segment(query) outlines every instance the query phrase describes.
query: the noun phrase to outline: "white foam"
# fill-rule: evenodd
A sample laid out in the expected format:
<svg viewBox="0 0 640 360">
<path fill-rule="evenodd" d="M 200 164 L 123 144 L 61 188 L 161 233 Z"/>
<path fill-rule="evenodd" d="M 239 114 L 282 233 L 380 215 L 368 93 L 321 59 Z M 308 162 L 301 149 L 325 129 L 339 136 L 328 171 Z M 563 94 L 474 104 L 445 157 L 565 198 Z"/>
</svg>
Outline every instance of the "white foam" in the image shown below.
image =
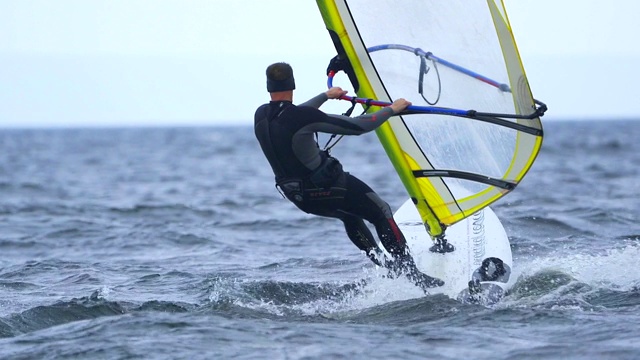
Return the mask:
<svg viewBox="0 0 640 360">
<path fill-rule="evenodd" d="M 638 266 L 638 258 L 640 258 L 640 242 L 634 241 L 623 247 L 608 250 L 599 254 L 586 254 L 582 253 L 567 255 L 557 255 L 552 254 L 542 259 L 536 259 L 527 264 L 523 264 L 521 271 L 522 275 L 531 275 L 544 270 L 555 270 L 570 275 L 578 281 L 596 288 L 612 289 L 625 291 L 636 287 L 640 281 L 640 274 L 636 270 Z"/>
</svg>

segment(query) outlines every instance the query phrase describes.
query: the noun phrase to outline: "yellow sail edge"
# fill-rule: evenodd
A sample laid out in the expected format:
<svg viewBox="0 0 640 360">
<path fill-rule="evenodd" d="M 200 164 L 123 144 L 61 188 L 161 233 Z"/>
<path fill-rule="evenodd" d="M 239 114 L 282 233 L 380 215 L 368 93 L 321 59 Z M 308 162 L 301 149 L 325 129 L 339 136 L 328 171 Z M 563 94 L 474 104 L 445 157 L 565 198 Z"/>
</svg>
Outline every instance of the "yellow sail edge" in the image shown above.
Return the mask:
<svg viewBox="0 0 640 360">
<path fill-rule="evenodd" d="M 509 76 L 509 83 L 518 85 L 517 89 L 512 89 L 512 96 L 516 112 L 521 115 L 527 115 L 535 110 L 535 104 L 533 96 L 525 74 L 524 68 L 512 30 L 503 0 L 487 0 L 487 4 L 494 24 L 504 59 L 507 59 L 507 72 Z M 542 136 L 535 137 L 534 143 L 523 166 L 517 166 L 516 162 L 520 157 L 519 150 L 524 146 L 521 146 L 522 139 L 526 136 L 518 133 L 516 140 L 515 154 L 505 174 L 505 178 L 509 178 L 514 168 L 520 169 L 513 179 L 518 184 L 526 174 L 535 160 L 541 148 L 543 140 Z M 532 124 L 532 120 L 517 119 L 517 123 Z M 536 119 L 539 125 L 539 118 Z M 524 99 L 519 101 L 519 97 Z M 541 125 L 537 127 L 541 130 Z"/>
<path fill-rule="evenodd" d="M 387 122 L 375 130 L 377 135 L 409 195 L 412 199 L 431 237 L 437 237 L 443 234 L 444 227 L 434 213 L 427 199 L 440 199 L 437 195 L 428 198 L 423 193 L 423 189 L 432 194 L 438 194 L 428 181 L 421 185 L 413 174 L 409 156 L 404 153 L 392 129 L 391 125 Z M 316 0 L 327 29 L 337 35 L 342 47 L 352 66 L 360 86 L 357 92 L 358 97 L 378 99 L 358 57 L 350 36 L 343 22 L 338 8 L 335 1 L 329 0 Z M 368 111 L 378 111 L 379 107 L 370 107 Z M 417 166 L 413 168 L 417 170 Z"/>
</svg>

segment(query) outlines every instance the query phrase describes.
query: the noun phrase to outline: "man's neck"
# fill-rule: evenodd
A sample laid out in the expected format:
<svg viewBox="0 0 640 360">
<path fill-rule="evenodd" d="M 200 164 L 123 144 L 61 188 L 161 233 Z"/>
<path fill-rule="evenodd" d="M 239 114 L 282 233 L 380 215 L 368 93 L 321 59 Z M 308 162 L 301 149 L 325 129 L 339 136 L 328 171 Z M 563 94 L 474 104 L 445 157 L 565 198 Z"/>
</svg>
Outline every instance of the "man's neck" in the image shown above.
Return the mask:
<svg viewBox="0 0 640 360">
<path fill-rule="evenodd" d="M 271 99 L 271 101 L 287 101 L 292 102 L 293 95 L 293 91 L 283 91 L 281 92 L 276 92 L 270 93 Z"/>
</svg>

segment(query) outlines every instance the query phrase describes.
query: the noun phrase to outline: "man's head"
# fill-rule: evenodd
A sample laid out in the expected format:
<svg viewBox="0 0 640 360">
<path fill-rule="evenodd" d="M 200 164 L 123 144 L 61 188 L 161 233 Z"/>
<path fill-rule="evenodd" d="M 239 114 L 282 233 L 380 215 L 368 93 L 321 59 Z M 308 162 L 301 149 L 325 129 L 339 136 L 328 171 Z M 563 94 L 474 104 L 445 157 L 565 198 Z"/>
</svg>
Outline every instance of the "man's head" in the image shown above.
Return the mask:
<svg viewBox="0 0 640 360">
<path fill-rule="evenodd" d="M 278 62 L 271 65 L 267 67 L 266 71 L 267 83 L 267 89 L 270 93 L 294 90 L 295 88 L 295 83 L 292 69 L 290 65 L 286 63 L 282 62 Z"/>
</svg>

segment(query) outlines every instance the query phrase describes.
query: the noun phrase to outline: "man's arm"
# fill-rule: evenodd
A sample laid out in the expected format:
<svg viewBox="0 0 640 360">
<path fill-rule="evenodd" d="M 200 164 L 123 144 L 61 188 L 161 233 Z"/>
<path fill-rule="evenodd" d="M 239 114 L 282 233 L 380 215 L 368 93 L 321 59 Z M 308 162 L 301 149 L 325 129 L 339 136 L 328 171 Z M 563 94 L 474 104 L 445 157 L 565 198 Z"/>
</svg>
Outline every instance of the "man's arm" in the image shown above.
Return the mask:
<svg viewBox="0 0 640 360">
<path fill-rule="evenodd" d="M 392 116 L 394 112 L 391 108 L 387 107 L 371 114 L 367 114 L 352 118 L 344 115 L 326 114 L 320 110 L 308 108 L 300 115 L 309 121 L 307 125 L 300 129 L 301 133 L 313 133 L 318 132 L 343 135 L 360 135 L 375 129 L 382 124 Z"/>
<path fill-rule="evenodd" d="M 347 91 L 343 90 L 339 87 L 332 87 L 325 92 L 320 94 L 309 100 L 297 106 L 307 106 L 312 107 L 317 109 L 329 99 L 336 99 L 347 94 Z"/>
<path fill-rule="evenodd" d="M 308 109 L 314 114 L 308 114 L 308 119 L 316 119 L 303 128 L 305 132 L 319 132 L 344 135 L 359 135 L 373 130 L 380 126 L 392 116 L 406 109 L 411 103 L 404 99 L 398 99 L 389 106 L 383 108 L 376 112 L 362 115 L 352 118 L 344 115 L 326 114 L 317 110 Z M 315 116 L 321 116 L 320 118 Z"/>
<path fill-rule="evenodd" d="M 316 109 L 317 109 L 329 99 L 326 93 L 320 93 L 320 94 L 297 106 L 305 106 L 312 107 Z"/>
<path fill-rule="evenodd" d="M 359 135 L 373 130 L 377 128 L 389 119 L 389 118 L 396 113 L 389 107 L 385 107 L 376 112 L 365 114 L 355 117 L 350 117 L 343 115 L 331 114 L 327 114 L 328 118 L 335 120 L 328 122 L 341 121 L 350 123 L 361 130 L 357 133 L 338 133 L 336 134 L 353 135 Z"/>
</svg>

